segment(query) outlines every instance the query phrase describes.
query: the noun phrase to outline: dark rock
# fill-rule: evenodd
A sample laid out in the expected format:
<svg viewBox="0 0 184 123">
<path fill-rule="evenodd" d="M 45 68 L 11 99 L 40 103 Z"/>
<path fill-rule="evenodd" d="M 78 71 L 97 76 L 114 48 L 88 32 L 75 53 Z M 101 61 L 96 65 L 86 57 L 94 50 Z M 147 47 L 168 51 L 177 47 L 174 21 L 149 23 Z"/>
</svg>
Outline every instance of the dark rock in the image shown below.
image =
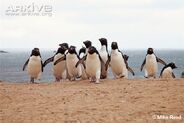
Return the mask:
<svg viewBox="0 0 184 123">
<path fill-rule="evenodd" d="M 6 51 L 0 50 L 0 53 L 9 53 Z"/>
</svg>

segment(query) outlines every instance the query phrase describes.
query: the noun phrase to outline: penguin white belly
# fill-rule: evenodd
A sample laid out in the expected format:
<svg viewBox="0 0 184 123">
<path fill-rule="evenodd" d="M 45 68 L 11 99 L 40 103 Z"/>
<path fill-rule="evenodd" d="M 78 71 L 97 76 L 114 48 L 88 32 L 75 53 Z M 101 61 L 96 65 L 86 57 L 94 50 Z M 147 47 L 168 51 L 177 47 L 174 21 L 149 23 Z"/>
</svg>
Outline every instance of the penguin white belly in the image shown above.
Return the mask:
<svg viewBox="0 0 184 123">
<path fill-rule="evenodd" d="M 146 77 L 153 76 L 151 77 L 156 77 L 156 74 L 158 70 L 158 66 L 156 58 L 154 54 L 150 54 L 152 55 L 148 55 L 146 56 L 145 71 L 145 75 Z"/>
<path fill-rule="evenodd" d="M 81 66 L 80 65 L 76 68 L 75 66 L 78 61 L 78 59 L 76 55 L 77 54 L 67 54 L 66 59 L 66 64 L 68 71 L 69 76 L 71 77 L 75 77 L 78 76 L 76 75 L 81 76 Z"/>
<path fill-rule="evenodd" d="M 128 78 L 128 71 L 126 67 L 123 69 L 123 72 L 124 78 Z"/>
<path fill-rule="evenodd" d="M 164 70 L 162 73 L 161 78 L 173 78 L 172 73 L 173 72 L 171 68 L 172 67 L 169 67 L 165 69 Z"/>
<path fill-rule="evenodd" d="M 120 75 L 127 76 L 127 71 L 125 63 L 123 58 L 122 57 L 121 53 L 119 53 L 113 54 L 112 52 L 111 56 L 111 60 L 110 64 L 113 72 L 115 74 L 118 76 Z"/>
<path fill-rule="evenodd" d="M 40 75 L 41 77 L 42 67 L 41 62 L 41 58 L 38 56 L 31 56 L 28 63 L 28 70 L 27 68 L 28 72 L 28 73 L 31 78 L 35 78 L 36 80 Z"/>
<path fill-rule="evenodd" d="M 101 57 L 103 62 L 101 68 L 102 66 L 101 77 L 104 78 L 102 79 L 107 78 L 108 72 L 108 67 L 107 70 L 105 70 L 106 66 L 105 65 L 108 59 L 108 54 L 106 50 L 107 49 L 101 49 L 99 52 L 99 53 Z"/>
<path fill-rule="evenodd" d="M 106 50 L 104 51 L 105 50 L 100 50 L 100 52 L 99 53 L 104 63 L 106 63 L 108 59 L 108 55 Z"/>
<path fill-rule="evenodd" d="M 65 74 L 66 70 L 66 61 L 62 61 L 57 64 L 53 66 L 53 75 L 56 77 L 61 78 L 62 77 L 63 79 L 63 74 Z M 58 54 L 54 56 L 54 62 L 53 63 L 56 61 L 60 58 L 64 56 L 63 54 Z"/>
<path fill-rule="evenodd" d="M 101 68 L 101 62 L 98 55 L 96 54 L 91 54 L 93 55 L 88 55 L 86 61 L 86 70 L 87 74 L 91 77 L 97 77 L 98 80 L 100 78 Z"/>
<path fill-rule="evenodd" d="M 79 57 L 80 57 L 80 59 L 84 57 L 85 55 L 86 54 L 82 52 Z"/>
</svg>

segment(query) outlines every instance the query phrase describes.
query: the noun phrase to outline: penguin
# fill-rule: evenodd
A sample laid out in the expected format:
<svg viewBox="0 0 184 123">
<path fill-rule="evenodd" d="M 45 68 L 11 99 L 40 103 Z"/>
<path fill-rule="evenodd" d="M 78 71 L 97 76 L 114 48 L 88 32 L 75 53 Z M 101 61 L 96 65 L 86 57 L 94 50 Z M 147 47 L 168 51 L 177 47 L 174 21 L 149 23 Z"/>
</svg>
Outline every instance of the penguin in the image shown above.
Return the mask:
<svg viewBox="0 0 184 123">
<path fill-rule="evenodd" d="M 86 67 L 86 72 L 88 76 L 89 77 L 91 82 L 95 82 L 96 84 L 100 83 L 99 80 L 100 80 L 101 70 L 101 65 L 103 62 L 100 56 L 98 51 L 97 50 L 94 46 L 92 46 L 88 48 L 88 54 L 87 54 L 85 63 Z"/>
<path fill-rule="evenodd" d="M 59 47 L 56 53 L 53 57 L 47 59 L 43 64 L 44 68 L 48 63 L 53 62 L 53 74 L 55 77 L 55 81 L 58 82 L 63 79 L 67 79 L 67 77 L 66 64 L 65 60 L 60 62 L 61 63 L 59 63 L 55 65 L 54 66 L 54 62 L 60 58 L 64 57 L 65 56 L 65 52 L 67 49 L 68 48 L 63 45 L 60 46 L 62 47 Z"/>
<path fill-rule="evenodd" d="M 29 58 L 25 63 L 23 67 L 23 72 L 25 69 L 27 65 L 28 76 L 29 74 L 30 78 L 30 82 L 32 83 L 36 83 L 33 81 L 36 79 L 40 79 L 41 75 L 41 74 L 43 71 L 43 66 L 42 59 L 40 53 L 39 48 L 34 48 L 31 53 L 30 57 Z"/>
<path fill-rule="evenodd" d="M 166 63 L 161 59 L 157 57 L 154 53 L 154 52 L 153 48 L 149 48 L 148 47 L 146 56 L 141 66 L 141 71 L 142 71 L 144 67 L 145 73 L 145 78 L 149 78 L 151 77 L 156 78 L 156 76 L 158 69 L 158 63 L 156 62 L 159 62 L 164 65 L 166 65 Z"/>
<path fill-rule="evenodd" d="M 160 78 L 175 78 L 175 76 L 173 72 L 173 69 L 177 68 L 175 64 L 175 63 L 172 62 L 163 67 L 163 69 L 162 69 L 160 74 Z"/>
<path fill-rule="evenodd" d="M 119 78 L 128 78 L 128 71 L 130 71 L 134 77 L 135 74 L 132 69 L 128 66 L 128 61 L 127 63 L 128 57 L 127 55 L 123 55 L 123 53 L 118 49 L 118 45 L 117 42 L 112 42 L 111 45 L 111 52 L 109 61 L 106 64 L 106 68 L 107 70 L 107 65 L 110 64 L 114 77 L 114 78 L 118 79 Z"/>
<path fill-rule="evenodd" d="M 108 51 L 108 46 L 107 39 L 105 38 L 100 38 L 99 40 L 101 44 L 101 50 L 100 48 L 99 53 L 103 61 L 105 63 L 107 62 L 110 57 Z M 101 77 L 99 78 L 103 79 L 107 78 L 107 70 L 106 70 L 102 72 L 101 73 Z M 105 68 L 105 65 L 104 63 L 104 65 L 104 66 L 101 66 Z"/>
<path fill-rule="evenodd" d="M 81 77 L 82 73 L 81 66 L 79 66 L 76 68 L 75 66 L 76 64 L 79 60 L 80 59 L 76 51 L 76 47 L 74 46 L 70 46 L 70 49 L 69 47 L 68 51 L 65 56 L 60 58 L 54 62 L 54 66 L 55 65 L 64 60 L 66 60 L 66 65 L 67 71 L 69 75 L 71 81 L 77 80 L 76 79 Z"/>
<path fill-rule="evenodd" d="M 92 46 L 92 42 L 88 40 L 84 41 L 83 40 L 83 44 L 86 46 L 82 48 L 79 50 L 79 55 L 80 59 L 75 66 L 78 67 L 78 65 L 81 66 L 82 72 L 82 77 L 81 78 L 85 80 L 85 79 L 89 78 L 86 73 L 85 68 L 86 65 L 85 64 L 86 57 L 88 52 L 88 48 Z"/>
<path fill-rule="evenodd" d="M 86 53 L 86 49 L 87 48 L 83 47 L 79 50 L 79 58 L 81 59 L 85 57 Z M 88 79 L 88 77 L 85 70 L 84 66 L 81 64 L 80 63 L 82 71 L 82 76 L 80 77 L 84 80 Z"/>
</svg>

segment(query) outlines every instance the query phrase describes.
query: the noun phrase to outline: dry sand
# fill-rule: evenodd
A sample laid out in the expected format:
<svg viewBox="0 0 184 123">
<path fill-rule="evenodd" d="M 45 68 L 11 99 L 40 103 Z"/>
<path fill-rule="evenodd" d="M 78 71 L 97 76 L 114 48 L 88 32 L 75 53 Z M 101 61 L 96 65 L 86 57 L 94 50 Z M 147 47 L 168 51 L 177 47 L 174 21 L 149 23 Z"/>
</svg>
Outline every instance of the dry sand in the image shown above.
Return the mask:
<svg viewBox="0 0 184 123">
<path fill-rule="evenodd" d="M 0 123 L 50 123 L 54 122 L 63 123 L 184 123 L 184 79 L 164 80 L 148 80 L 144 79 L 126 80 L 105 80 L 100 84 L 89 83 L 89 81 L 68 82 L 52 83 L 33 84 L 23 83 L 16 83 L 0 82 Z M 169 115 L 178 116 L 178 119 L 171 119 Z M 160 116 L 169 117 L 169 118 L 158 119 Z M 180 115 L 182 117 L 179 119 Z M 156 119 L 154 119 L 156 115 Z"/>
</svg>

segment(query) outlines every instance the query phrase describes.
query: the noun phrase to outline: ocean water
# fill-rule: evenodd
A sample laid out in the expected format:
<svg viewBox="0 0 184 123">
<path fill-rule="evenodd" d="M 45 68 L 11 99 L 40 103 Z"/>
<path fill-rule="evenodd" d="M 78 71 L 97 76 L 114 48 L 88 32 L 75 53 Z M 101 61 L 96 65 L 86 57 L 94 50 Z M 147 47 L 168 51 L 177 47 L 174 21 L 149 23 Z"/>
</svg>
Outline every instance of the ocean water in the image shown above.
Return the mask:
<svg viewBox="0 0 184 123">
<path fill-rule="evenodd" d="M 28 82 L 29 80 L 29 78 L 27 74 L 27 71 L 23 71 L 22 69 L 25 62 L 28 58 L 30 55 L 30 51 L 16 51 L 18 52 L 12 51 L 7 51 L 10 53 L 0 53 L 0 80 L 8 81 L 13 82 Z M 164 60 L 164 61 L 168 63 L 170 62 L 174 62 L 178 68 L 176 69 L 174 69 L 174 73 L 178 79 L 181 75 L 181 74 L 184 70 L 184 50 L 155 50 L 155 54 L 160 58 Z M 144 72 L 140 72 L 140 67 L 144 59 L 146 54 L 146 50 L 124 50 L 122 51 L 125 55 L 126 53 L 129 57 L 128 63 L 130 67 L 134 70 L 135 74 L 134 78 L 129 72 L 129 77 L 130 79 L 139 78 L 144 78 Z M 38 82 L 50 82 L 54 81 L 54 78 L 52 72 L 52 63 L 50 63 L 44 68 L 44 72 L 42 74 L 41 81 Z M 54 55 L 54 52 L 52 51 L 41 51 L 41 53 L 43 61 L 50 57 Z M 158 77 L 160 73 L 160 72 L 163 67 L 163 65 L 161 64 L 159 64 L 159 71 L 157 75 Z M 108 75 L 109 77 L 107 78 L 111 79 L 113 78 L 111 70 L 110 70 Z"/>
</svg>

